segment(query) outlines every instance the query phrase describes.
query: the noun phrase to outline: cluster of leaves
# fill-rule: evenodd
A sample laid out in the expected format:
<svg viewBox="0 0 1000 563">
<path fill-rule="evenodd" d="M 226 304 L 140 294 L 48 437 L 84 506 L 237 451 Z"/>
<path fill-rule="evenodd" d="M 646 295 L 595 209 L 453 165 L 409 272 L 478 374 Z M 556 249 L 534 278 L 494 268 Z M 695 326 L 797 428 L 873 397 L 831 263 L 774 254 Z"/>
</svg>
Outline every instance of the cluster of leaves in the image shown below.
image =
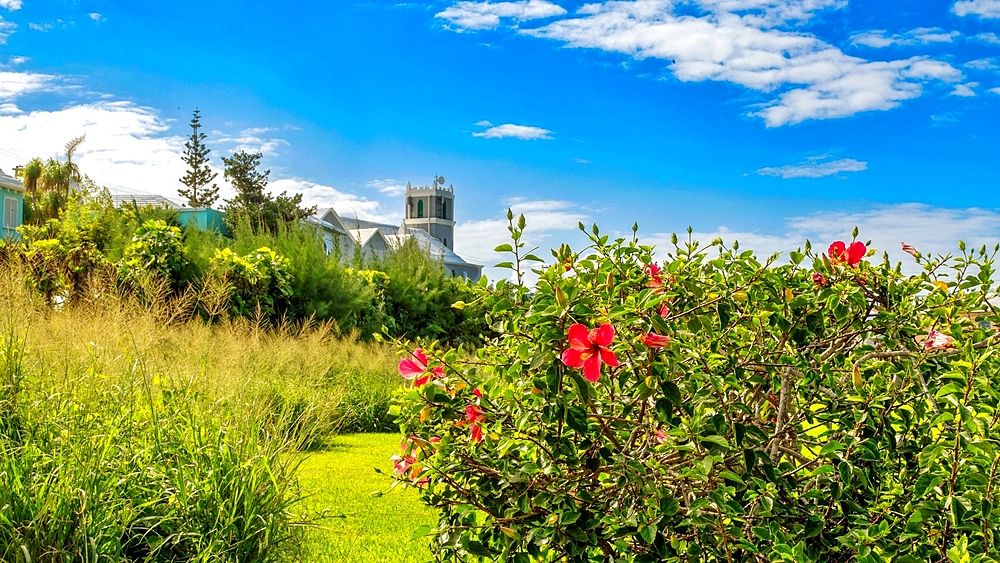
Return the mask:
<svg viewBox="0 0 1000 563">
<path fill-rule="evenodd" d="M 433 339 L 455 345 L 478 344 L 489 330 L 479 306 L 475 304 L 470 283 L 463 278 L 450 277 L 440 261 L 430 256 L 413 238 L 393 250 L 376 268 L 388 275 L 388 283 L 385 291 L 386 333 L 392 336 L 404 336 L 410 339 L 424 338 Z M 486 278 L 481 278 L 481 283 L 486 284 Z M 468 301 L 469 307 L 463 306 Z"/>
<path fill-rule="evenodd" d="M 394 408 L 406 439 L 396 465 L 398 482 L 419 487 L 424 502 L 438 510 L 440 522 L 428 531 L 436 557 L 442 561 L 587 562 L 722 561 L 997 562 L 997 470 L 1000 465 L 1000 373 L 994 269 L 997 248 L 972 250 L 933 259 L 916 253 L 920 274 L 904 275 L 899 264 L 814 252 L 808 243 L 780 263 L 777 254 L 763 261 L 734 245 L 674 242 L 661 265 L 654 262 L 654 249 L 631 238 L 610 239 L 594 226 L 588 248 L 578 253 L 565 246 L 554 252 L 555 263 L 539 268 L 537 286 L 476 287 L 476 298 L 497 335 L 473 357 L 431 347 L 429 361 L 404 360 L 400 371 L 413 382 Z M 569 328 L 578 322 L 591 329 L 610 324 L 615 334 L 605 351 L 596 343 L 582 354 L 600 353 L 607 363 L 594 383 L 563 362 Z M 523 245 L 515 235 L 513 267 L 520 272 Z M 586 337 L 596 342 L 608 336 L 605 329 Z M 516 236 L 525 226 L 510 222 Z M 415 378 L 413 366 L 428 373 Z"/>
<path fill-rule="evenodd" d="M 180 227 L 168 225 L 165 221 L 152 219 L 144 222 L 132 238 L 132 242 L 125 248 L 123 256 L 117 267 L 124 280 L 139 281 L 151 278 L 166 280 L 174 287 L 178 286 L 190 265 L 183 243 L 183 236 Z"/>
<path fill-rule="evenodd" d="M 292 294 L 287 260 L 265 246 L 245 256 L 238 255 L 228 248 L 217 250 L 211 262 L 214 271 L 229 288 L 228 305 L 230 312 L 233 316 L 274 318 L 287 309 L 288 301 Z"/>
</svg>

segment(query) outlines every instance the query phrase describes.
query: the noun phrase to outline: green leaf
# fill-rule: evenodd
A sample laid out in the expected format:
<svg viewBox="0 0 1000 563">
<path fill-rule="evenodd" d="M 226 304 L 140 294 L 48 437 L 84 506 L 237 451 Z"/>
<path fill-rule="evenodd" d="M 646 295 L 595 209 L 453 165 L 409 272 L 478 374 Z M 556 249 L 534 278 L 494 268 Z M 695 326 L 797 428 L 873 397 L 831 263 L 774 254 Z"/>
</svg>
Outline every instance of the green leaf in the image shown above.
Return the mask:
<svg viewBox="0 0 1000 563">
<path fill-rule="evenodd" d="M 639 534 L 646 543 L 652 544 L 656 536 L 657 530 L 656 525 L 646 525 L 639 529 Z"/>
<path fill-rule="evenodd" d="M 820 456 L 825 456 L 831 453 L 842 450 L 846 447 L 841 442 L 833 440 L 824 445 L 820 451 Z"/>
<path fill-rule="evenodd" d="M 674 383 L 670 381 L 663 381 L 660 385 L 661 390 L 666 398 L 672 403 L 679 408 L 683 407 L 681 392 L 678 386 Z"/>
<path fill-rule="evenodd" d="M 567 525 L 575 523 L 580 518 L 581 514 L 580 512 L 572 511 L 565 511 L 559 514 L 559 523 L 562 525 Z"/>
<path fill-rule="evenodd" d="M 588 421 L 587 412 L 583 409 L 577 406 L 570 406 L 566 412 L 566 424 L 572 429 L 582 434 L 586 434 L 588 431 Z"/>
<path fill-rule="evenodd" d="M 727 480 L 734 481 L 742 485 L 745 485 L 745 483 L 741 477 L 731 471 L 724 470 L 719 472 L 719 477 Z"/>
<path fill-rule="evenodd" d="M 424 537 L 430 534 L 431 530 L 430 525 L 421 525 L 414 529 L 411 535 L 410 540 L 411 541 Z"/>
<path fill-rule="evenodd" d="M 512 252 L 513 250 L 511 244 L 509 244 L 505 243 L 498 246 L 494 249 L 494 252 L 500 253 L 505 252 Z"/>
<path fill-rule="evenodd" d="M 730 444 L 727 439 L 721 436 L 717 435 L 711 435 L 707 436 L 702 436 L 698 438 L 702 442 L 708 442 L 719 446 L 726 450 L 730 449 Z"/>
</svg>

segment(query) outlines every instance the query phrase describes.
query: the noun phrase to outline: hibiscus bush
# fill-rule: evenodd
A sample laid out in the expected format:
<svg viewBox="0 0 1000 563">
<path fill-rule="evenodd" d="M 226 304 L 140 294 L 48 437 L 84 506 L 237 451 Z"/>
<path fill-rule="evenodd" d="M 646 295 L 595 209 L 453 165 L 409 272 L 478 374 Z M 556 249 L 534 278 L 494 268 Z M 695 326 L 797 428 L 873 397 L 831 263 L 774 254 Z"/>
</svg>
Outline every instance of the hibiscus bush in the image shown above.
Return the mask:
<svg viewBox="0 0 1000 563">
<path fill-rule="evenodd" d="M 612 239 L 593 227 L 589 247 L 577 252 L 563 245 L 548 266 L 526 251 L 520 237 L 525 223 L 511 220 L 513 267 L 519 280 L 526 264 L 535 265 L 539 281 L 532 287 L 499 281 L 493 289 L 480 284 L 476 298 L 498 335 L 471 356 L 425 343 L 420 350 L 408 350 L 399 371 L 409 381 L 394 410 L 406 438 L 394 459 L 397 482 L 419 488 L 423 501 L 438 510 L 438 525 L 426 530 L 436 557 L 444 561 L 579 562 L 726 561 L 994 562 L 1000 555 L 996 539 L 997 470 L 1000 465 L 1000 358 L 997 354 L 994 265 L 998 248 L 961 249 L 955 256 L 928 257 L 905 245 L 916 261 L 912 276 L 856 239 L 815 251 L 810 246 L 764 259 L 718 240 L 704 247 L 690 240 L 657 251 L 632 237 Z"/>
</svg>

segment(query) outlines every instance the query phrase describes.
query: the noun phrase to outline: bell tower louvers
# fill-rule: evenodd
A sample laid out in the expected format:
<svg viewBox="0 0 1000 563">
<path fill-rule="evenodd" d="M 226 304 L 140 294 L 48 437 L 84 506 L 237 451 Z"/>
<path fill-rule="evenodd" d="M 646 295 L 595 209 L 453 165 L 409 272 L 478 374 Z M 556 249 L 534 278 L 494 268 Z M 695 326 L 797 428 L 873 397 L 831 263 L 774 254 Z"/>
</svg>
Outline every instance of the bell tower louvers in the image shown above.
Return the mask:
<svg viewBox="0 0 1000 563">
<path fill-rule="evenodd" d="M 454 250 L 454 229 L 455 225 L 454 204 L 454 191 L 452 186 L 444 187 L 445 178 L 436 176 L 431 186 L 414 187 L 408 182 L 406 186 L 405 199 L 404 224 L 407 229 L 422 229 L 450 250 Z"/>
</svg>

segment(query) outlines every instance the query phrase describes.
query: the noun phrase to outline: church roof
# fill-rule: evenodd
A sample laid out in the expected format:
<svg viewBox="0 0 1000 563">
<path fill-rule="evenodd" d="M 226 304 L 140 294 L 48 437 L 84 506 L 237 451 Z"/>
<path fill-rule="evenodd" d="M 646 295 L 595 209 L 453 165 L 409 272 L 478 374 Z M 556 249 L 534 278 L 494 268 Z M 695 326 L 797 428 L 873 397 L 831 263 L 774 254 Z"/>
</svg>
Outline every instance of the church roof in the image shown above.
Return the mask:
<svg viewBox="0 0 1000 563">
<path fill-rule="evenodd" d="M 315 214 L 305 219 L 309 222 L 342 234 L 347 234 L 347 229 L 339 216 L 333 208 L 319 208 Z"/>
</svg>

